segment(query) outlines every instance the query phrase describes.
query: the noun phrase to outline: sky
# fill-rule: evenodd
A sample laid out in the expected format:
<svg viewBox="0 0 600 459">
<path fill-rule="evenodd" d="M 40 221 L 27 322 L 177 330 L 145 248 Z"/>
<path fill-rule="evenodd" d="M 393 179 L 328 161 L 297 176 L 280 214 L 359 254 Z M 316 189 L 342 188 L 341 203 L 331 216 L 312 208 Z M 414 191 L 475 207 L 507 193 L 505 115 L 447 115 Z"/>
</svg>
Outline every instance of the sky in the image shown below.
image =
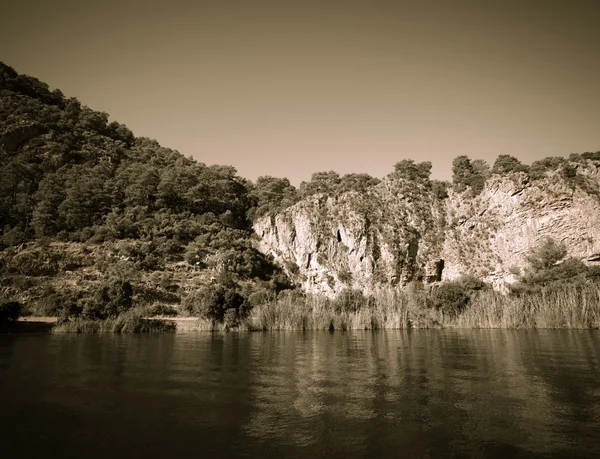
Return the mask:
<svg viewBox="0 0 600 459">
<path fill-rule="evenodd" d="M 381 178 L 401 159 L 433 162 L 433 178 L 450 179 L 452 158 L 463 154 L 493 162 L 499 154 L 511 154 L 526 163 L 549 156 L 600 150 L 600 2 L 573 0 L 434 1 L 278 0 L 115 1 L 3 0 L 0 18 L 0 60 L 22 73 L 32 75 L 129 127 L 138 136 L 146 136 L 205 163 L 234 165 L 242 176 L 254 180 L 262 174 L 288 178 L 297 185 L 317 171 L 364 172 Z"/>
</svg>

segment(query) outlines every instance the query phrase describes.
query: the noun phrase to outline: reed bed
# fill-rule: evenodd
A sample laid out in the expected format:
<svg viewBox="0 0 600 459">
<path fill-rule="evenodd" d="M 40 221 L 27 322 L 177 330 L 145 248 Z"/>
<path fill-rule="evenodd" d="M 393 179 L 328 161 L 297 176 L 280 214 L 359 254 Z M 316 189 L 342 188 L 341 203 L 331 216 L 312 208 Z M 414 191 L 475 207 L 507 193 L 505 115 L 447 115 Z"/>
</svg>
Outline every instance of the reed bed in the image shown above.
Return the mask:
<svg viewBox="0 0 600 459">
<path fill-rule="evenodd" d="M 448 322 L 448 326 L 463 328 L 600 328 L 600 286 L 572 287 L 566 286 L 559 289 L 544 290 L 519 296 L 511 295 L 503 295 L 493 291 L 482 292 L 473 299 L 464 312 Z"/>
<path fill-rule="evenodd" d="M 278 330 L 361 330 L 427 328 L 600 328 L 600 286 L 590 285 L 549 289 L 520 295 L 505 295 L 489 290 L 477 292 L 465 308 L 458 314 L 444 314 L 441 310 L 431 306 L 431 294 L 421 290 L 402 290 L 391 288 L 380 288 L 367 297 L 360 295 L 331 299 L 324 296 L 295 294 L 281 295 L 254 306 L 250 314 L 235 327 L 230 327 L 216 321 L 202 318 L 162 317 L 147 318 L 142 310 L 132 310 L 115 318 L 102 321 L 75 319 L 55 325 L 53 333 L 116 333 L 139 332 L 146 333 L 180 331 L 187 332 L 243 330 L 257 331 Z"/>
<path fill-rule="evenodd" d="M 269 302 L 255 306 L 246 320 L 244 326 L 250 330 L 364 330 L 387 329 L 401 329 L 433 323 L 439 314 L 434 313 L 430 319 L 431 311 L 416 312 L 424 309 L 418 304 L 423 302 L 422 298 L 393 289 L 378 289 L 370 298 L 341 303 L 323 296 L 313 295 L 308 295 L 302 298 L 291 296 L 274 299 Z M 426 322 L 423 317 L 429 318 Z"/>
<path fill-rule="evenodd" d="M 380 289 L 361 304 L 353 304 L 348 307 L 341 307 L 336 301 L 320 296 L 311 295 L 301 298 L 291 296 L 275 299 L 255 307 L 242 327 L 252 330 L 361 330 L 427 328 L 600 328 L 600 287 L 590 286 L 545 290 L 520 296 L 506 295 L 491 291 L 478 292 L 462 312 L 455 314 L 445 314 L 440 310 L 429 306 L 427 292 L 409 292 L 393 289 Z"/>
<path fill-rule="evenodd" d="M 52 330 L 53 333 L 146 333 L 169 332 L 175 331 L 175 325 L 173 322 L 166 320 L 143 318 L 138 311 L 129 311 L 115 318 L 103 320 L 90 320 L 79 318 L 71 320 L 55 325 Z"/>
</svg>

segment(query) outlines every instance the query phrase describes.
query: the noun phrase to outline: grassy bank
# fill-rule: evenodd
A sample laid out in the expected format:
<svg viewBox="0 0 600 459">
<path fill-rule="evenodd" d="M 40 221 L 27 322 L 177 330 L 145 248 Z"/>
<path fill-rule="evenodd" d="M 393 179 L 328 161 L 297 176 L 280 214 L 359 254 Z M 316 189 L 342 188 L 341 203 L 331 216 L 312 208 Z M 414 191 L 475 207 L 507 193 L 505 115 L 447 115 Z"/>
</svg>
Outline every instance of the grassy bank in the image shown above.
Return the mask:
<svg viewBox="0 0 600 459">
<path fill-rule="evenodd" d="M 174 323 L 167 320 L 143 318 L 135 311 L 130 311 L 115 318 L 111 318 L 103 320 L 93 320 L 78 318 L 56 324 L 51 331 L 54 333 L 142 333 L 170 332 L 175 331 L 176 327 Z"/>
<path fill-rule="evenodd" d="M 520 295 L 505 295 L 489 290 L 478 291 L 459 312 L 449 312 L 435 303 L 435 292 L 421 290 L 379 289 L 370 297 L 349 293 L 330 299 L 324 296 L 301 294 L 294 292 L 277 296 L 254 306 L 247 317 L 234 326 L 205 318 L 187 317 L 149 318 L 138 311 L 133 310 L 114 318 L 103 320 L 89 320 L 77 318 L 56 325 L 52 331 L 56 333 L 127 333 L 223 331 L 236 330 L 263 331 L 290 330 L 368 330 L 422 328 L 544 328 L 548 329 L 569 328 L 581 329 L 600 328 L 600 286 L 593 285 L 585 287 L 565 287 Z"/>
<path fill-rule="evenodd" d="M 600 328 L 600 286 L 571 288 L 567 287 L 521 295 L 503 295 L 490 290 L 478 292 L 459 313 L 449 313 L 433 305 L 431 293 L 385 289 L 378 290 L 366 301 L 333 301 L 323 297 L 308 295 L 303 299 L 289 295 L 254 307 L 244 325 L 250 330 L 359 330 L 424 328 Z"/>
<path fill-rule="evenodd" d="M 463 313 L 448 321 L 449 326 L 465 328 L 600 328 L 600 287 L 594 285 L 585 287 L 571 287 L 565 286 L 559 289 L 545 290 L 520 296 L 510 295 L 503 295 L 491 291 L 481 292 L 466 309 Z"/>
</svg>

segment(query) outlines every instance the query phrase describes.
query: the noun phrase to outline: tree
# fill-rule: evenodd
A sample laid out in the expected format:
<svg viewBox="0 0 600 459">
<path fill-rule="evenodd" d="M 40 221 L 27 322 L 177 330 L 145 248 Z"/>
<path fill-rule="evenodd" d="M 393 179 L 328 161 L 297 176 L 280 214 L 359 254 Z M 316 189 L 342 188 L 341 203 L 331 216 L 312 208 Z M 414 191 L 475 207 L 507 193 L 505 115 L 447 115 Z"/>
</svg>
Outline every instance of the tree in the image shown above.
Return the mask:
<svg viewBox="0 0 600 459">
<path fill-rule="evenodd" d="M 452 180 L 455 187 L 456 191 L 460 192 L 464 191 L 467 187 L 471 185 L 474 174 L 475 174 L 474 169 L 469 158 L 464 155 L 456 157 L 453 161 L 452 166 Z"/>
<path fill-rule="evenodd" d="M 429 181 L 432 165 L 430 161 L 416 163 L 411 159 L 406 160 L 402 160 L 395 164 L 393 174 L 400 178 L 402 178 L 411 181 L 424 183 Z"/>
<path fill-rule="evenodd" d="M 133 288 L 129 281 L 121 280 L 123 279 L 113 278 L 103 285 L 96 293 L 93 301 L 85 305 L 82 313 L 89 319 L 103 320 L 109 318 L 114 318 L 128 311 L 133 305 Z"/>
<path fill-rule="evenodd" d="M 482 177 L 486 180 L 490 177 L 491 173 L 491 169 L 489 165 L 485 160 L 481 159 L 474 159 L 471 163 L 474 171 L 475 173 L 476 174 Z"/>
<path fill-rule="evenodd" d="M 453 181 L 456 191 L 461 192 L 468 188 L 470 188 L 473 195 L 479 195 L 485 186 L 485 182 L 489 174 L 489 167 L 485 161 L 481 160 L 477 160 L 471 161 L 468 157 L 463 155 L 455 158 L 453 162 Z"/>
<path fill-rule="evenodd" d="M 566 161 L 566 159 L 561 157 L 549 157 L 533 162 L 530 167 L 530 176 L 533 180 L 537 180 L 542 179 L 546 176 L 546 172 L 558 170 Z"/>
<path fill-rule="evenodd" d="M 328 195 L 333 194 L 336 190 L 341 181 L 340 175 L 334 171 L 322 172 L 313 173 L 310 182 L 301 182 L 299 190 L 302 199 L 312 195 L 322 193 Z"/>
<path fill-rule="evenodd" d="M 534 271 L 538 271 L 550 268 L 565 257 L 567 253 L 565 245 L 557 242 L 557 241 L 550 237 L 546 237 L 533 247 L 531 249 L 526 257 L 526 260 Z"/>
<path fill-rule="evenodd" d="M 290 206 L 297 202 L 298 198 L 298 193 L 295 187 L 291 184 L 287 178 L 279 178 L 268 176 L 260 176 L 257 180 L 255 185 L 250 193 L 251 198 L 255 201 L 256 207 L 252 215 L 255 218 L 273 212 L 277 212 Z"/>
<path fill-rule="evenodd" d="M 496 160 L 491 171 L 495 174 L 504 175 L 513 172 L 528 172 L 528 167 L 524 165 L 516 158 L 510 155 L 499 155 Z"/>
<path fill-rule="evenodd" d="M 343 176 L 337 188 L 338 193 L 342 193 L 350 191 L 356 191 L 360 193 L 364 193 L 367 189 L 380 183 L 380 180 L 369 175 L 364 173 L 359 174 L 355 173 L 351 173 Z"/>
</svg>

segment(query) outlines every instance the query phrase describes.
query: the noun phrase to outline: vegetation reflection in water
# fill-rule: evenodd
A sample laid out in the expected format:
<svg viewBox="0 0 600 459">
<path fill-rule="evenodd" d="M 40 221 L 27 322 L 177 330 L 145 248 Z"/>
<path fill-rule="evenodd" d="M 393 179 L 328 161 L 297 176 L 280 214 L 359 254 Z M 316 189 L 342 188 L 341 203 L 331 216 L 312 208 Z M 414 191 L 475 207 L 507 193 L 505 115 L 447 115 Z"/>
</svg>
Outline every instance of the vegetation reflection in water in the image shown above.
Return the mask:
<svg viewBox="0 0 600 459">
<path fill-rule="evenodd" d="M 456 331 L 452 332 L 420 331 L 399 333 L 386 332 L 330 335 L 326 340 L 319 334 L 297 339 L 282 335 L 274 338 L 263 354 L 266 367 L 256 372 L 259 383 L 255 385 L 256 409 L 247 430 L 251 435 L 262 438 L 275 438 L 298 447 L 317 447 L 334 442 L 332 437 L 343 432 L 349 442 L 346 447 L 362 454 L 390 455 L 388 447 L 398 447 L 393 451 L 432 452 L 470 450 L 474 453 L 487 444 L 493 449 L 547 453 L 559 450 L 571 442 L 576 419 L 600 426 L 600 410 L 592 402 L 584 408 L 572 405 L 574 389 L 592 383 L 576 396 L 577 402 L 597 400 L 598 393 L 593 384 L 594 376 L 587 372 L 598 365 L 598 336 L 576 333 L 544 333 Z M 578 375 L 567 376 L 570 370 L 583 371 Z M 290 434 L 290 427 L 304 426 Z"/>
<path fill-rule="evenodd" d="M 566 330 L 408 330 L 371 332 L 296 332 L 154 335 L 54 336 L 5 337 L 0 343 L 0 397 L 6 422 L 0 435 L 32 455 L 51 445 L 66 452 L 88 451 L 91 457 L 106 457 L 115 447 L 138 451 L 142 455 L 210 454 L 218 457 L 247 456 L 305 457 L 340 455 L 356 457 L 409 457 L 512 457 L 520 455 L 546 457 L 591 457 L 600 454 L 597 432 L 600 425 L 598 381 L 600 377 L 600 338 L 597 332 Z"/>
</svg>

